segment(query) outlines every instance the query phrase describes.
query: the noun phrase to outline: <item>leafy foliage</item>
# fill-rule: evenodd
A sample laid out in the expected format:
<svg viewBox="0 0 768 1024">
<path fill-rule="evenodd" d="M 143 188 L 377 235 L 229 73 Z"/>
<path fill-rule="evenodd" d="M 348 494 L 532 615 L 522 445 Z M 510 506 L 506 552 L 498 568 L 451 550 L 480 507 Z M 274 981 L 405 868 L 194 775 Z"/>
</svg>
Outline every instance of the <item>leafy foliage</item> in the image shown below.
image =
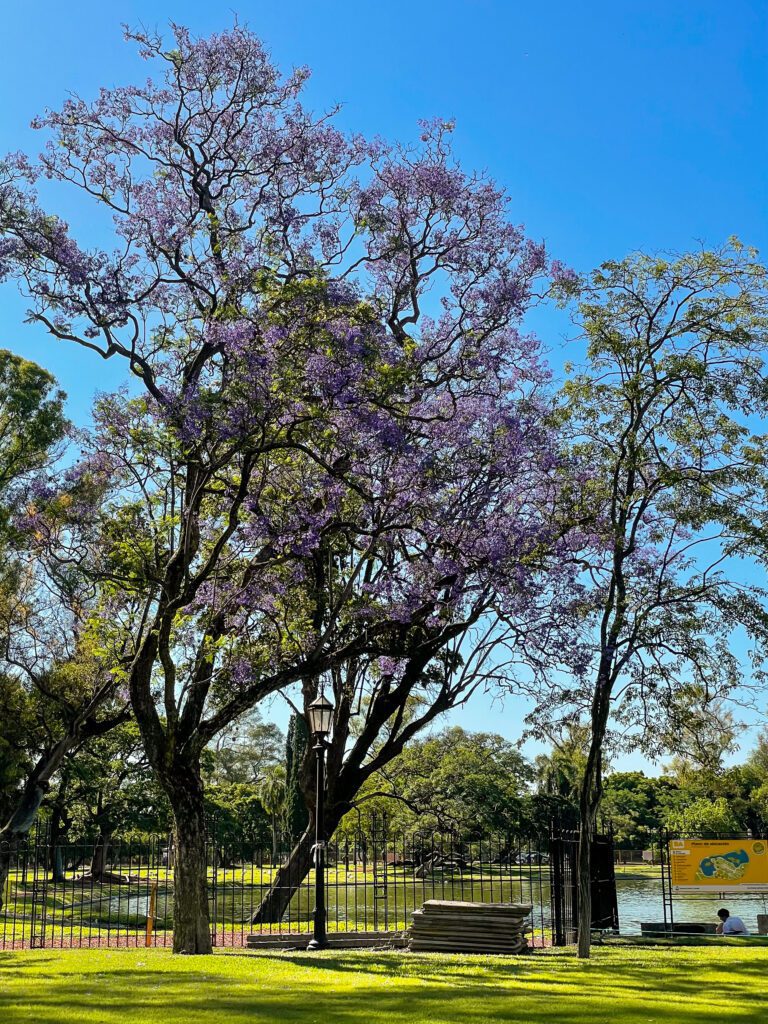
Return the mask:
<svg viewBox="0 0 768 1024">
<path fill-rule="evenodd" d="M 306 769 L 310 744 L 309 733 L 305 717 L 294 713 L 290 717 L 286 743 L 285 759 L 286 771 L 284 812 L 286 834 L 291 842 L 296 842 L 308 827 L 309 816 L 303 776 Z"/>
<path fill-rule="evenodd" d="M 371 776 L 355 800 L 364 820 L 374 814 L 387 818 L 389 828 L 396 832 L 400 830 L 435 830 L 468 838 L 518 830 L 525 823 L 526 800 L 533 777 L 532 769 L 512 743 L 495 734 L 467 732 L 455 725 L 432 736 L 414 741 L 383 769 Z M 358 815 L 354 812 L 345 820 L 352 829 L 358 825 Z"/>
</svg>

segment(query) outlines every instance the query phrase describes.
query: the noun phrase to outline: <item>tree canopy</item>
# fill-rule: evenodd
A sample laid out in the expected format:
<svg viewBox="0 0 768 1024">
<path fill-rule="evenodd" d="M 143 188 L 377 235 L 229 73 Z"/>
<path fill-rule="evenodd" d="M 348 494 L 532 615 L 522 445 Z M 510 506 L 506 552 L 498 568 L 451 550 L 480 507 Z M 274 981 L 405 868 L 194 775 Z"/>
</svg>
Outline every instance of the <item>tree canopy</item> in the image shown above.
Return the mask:
<svg viewBox="0 0 768 1024">
<path fill-rule="evenodd" d="M 563 276 L 508 218 L 505 196 L 491 181 L 462 171 L 451 154 L 449 122 L 425 122 L 415 147 L 344 137 L 328 114 L 310 114 L 299 100 L 306 71 L 282 78 L 256 37 L 242 26 L 201 40 L 174 25 L 171 47 L 149 32 L 127 33 L 161 76 L 142 85 L 104 89 L 93 103 L 74 97 L 35 123 L 49 138 L 39 161 L 7 157 L 0 185 L 1 276 L 23 281 L 33 319 L 59 339 L 125 363 L 140 392 L 102 397 L 71 486 L 36 512 L 41 522 L 53 507 L 61 528 L 39 530 L 67 559 L 71 517 L 91 527 L 77 558 L 100 584 L 106 628 L 99 640 L 124 675 L 145 747 L 173 808 L 178 847 L 175 949 L 210 949 L 203 869 L 203 793 L 199 756 L 213 737 L 261 699 L 293 682 L 315 691 L 320 675 L 358 658 L 372 662 L 372 671 L 415 679 L 440 652 L 488 612 L 524 620 L 539 554 L 552 533 L 547 505 L 556 486 L 551 439 L 537 394 L 546 377 L 534 341 L 516 328 L 545 275 Z M 34 186 L 41 176 L 80 192 L 112 220 L 113 249 L 82 247 L 61 218 L 43 211 Z"/>
</svg>

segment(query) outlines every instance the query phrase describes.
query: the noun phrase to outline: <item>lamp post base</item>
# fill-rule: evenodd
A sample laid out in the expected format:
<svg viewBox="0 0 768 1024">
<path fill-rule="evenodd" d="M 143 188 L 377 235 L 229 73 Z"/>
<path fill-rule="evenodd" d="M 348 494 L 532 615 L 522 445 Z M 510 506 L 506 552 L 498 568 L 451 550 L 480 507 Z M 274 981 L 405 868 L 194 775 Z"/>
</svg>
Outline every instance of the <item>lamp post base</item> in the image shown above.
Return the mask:
<svg viewBox="0 0 768 1024">
<path fill-rule="evenodd" d="M 327 939 L 321 939 L 313 938 L 309 943 L 307 947 L 307 951 L 317 951 L 328 948 L 328 943 Z"/>
</svg>

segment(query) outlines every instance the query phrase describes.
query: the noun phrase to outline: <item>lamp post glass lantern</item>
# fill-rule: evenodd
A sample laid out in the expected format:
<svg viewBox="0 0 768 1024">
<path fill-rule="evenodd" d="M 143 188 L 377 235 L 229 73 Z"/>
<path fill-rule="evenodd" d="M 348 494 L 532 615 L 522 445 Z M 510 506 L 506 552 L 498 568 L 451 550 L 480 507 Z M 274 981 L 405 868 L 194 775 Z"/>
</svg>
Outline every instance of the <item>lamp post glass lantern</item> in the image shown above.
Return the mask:
<svg viewBox="0 0 768 1024">
<path fill-rule="evenodd" d="M 325 759 L 326 739 L 331 729 L 334 707 L 322 693 L 309 705 L 308 712 L 310 730 L 315 738 L 316 773 L 315 836 L 314 854 L 315 864 L 315 906 L 313 918 L 313 937 L 308 946 L 309 951 L 327 948 L 325 893 L 324 791 L 325 787 Z"/>
<path fill-rule="evenodd" d="M 332 703 L 322 694 L 310 704 L 308 709 L 310 730 L 316 739 L 324 739 L 330 731 L 333 717 L 334 707 Z"/>
</svg>

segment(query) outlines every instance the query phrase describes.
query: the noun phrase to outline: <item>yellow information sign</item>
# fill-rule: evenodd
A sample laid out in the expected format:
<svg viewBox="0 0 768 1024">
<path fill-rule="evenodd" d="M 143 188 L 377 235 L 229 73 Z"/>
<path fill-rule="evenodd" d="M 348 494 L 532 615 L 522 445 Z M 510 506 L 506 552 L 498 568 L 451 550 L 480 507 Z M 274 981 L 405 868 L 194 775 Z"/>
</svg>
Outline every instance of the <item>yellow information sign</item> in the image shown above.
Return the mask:
<svg viewBox="0 0 768 1024">
<path fill-rule="evenodd" d="M 768 891 L 768 842 L 754 839 L 734 839 L 712 840 L 687 839 L 683 840 L 670 840 L 669 847 L 671 883 L 673 890 L 688 891 Z"/>
</svg>

